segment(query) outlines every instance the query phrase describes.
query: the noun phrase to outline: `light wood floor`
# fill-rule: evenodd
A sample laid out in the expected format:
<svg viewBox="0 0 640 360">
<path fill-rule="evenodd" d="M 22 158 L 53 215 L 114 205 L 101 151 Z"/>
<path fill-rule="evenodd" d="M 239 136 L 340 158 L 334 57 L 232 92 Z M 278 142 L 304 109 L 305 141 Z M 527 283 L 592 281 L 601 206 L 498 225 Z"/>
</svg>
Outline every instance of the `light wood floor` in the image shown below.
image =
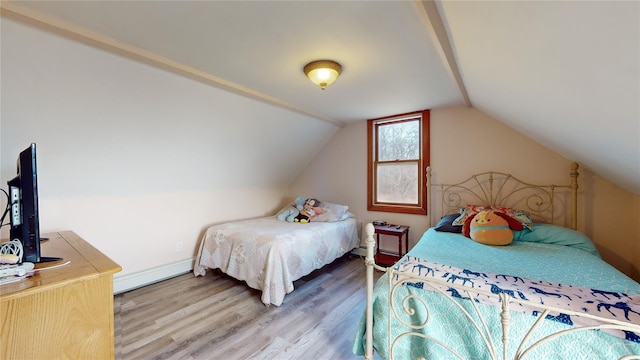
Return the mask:
<svg viewBox="0 0 640 360">
<path fill-rule="evenodd" d="M 117 359 L 298 359 L 358 359 L 351 350 L 356 327 L 364 310 L 366 293 L 364 261 L 359 257 L 348 255 L 294 283 L 295 290 L 286 296 L 282 306 L 265 306 L 260 300 L 260 293 L 247 287 L 245 283 L 233 279 L 217 271 L 209 271 L 205 277 L 195 277 L 190 273 L 115 296 L 115 330 Z"/>
</svg>

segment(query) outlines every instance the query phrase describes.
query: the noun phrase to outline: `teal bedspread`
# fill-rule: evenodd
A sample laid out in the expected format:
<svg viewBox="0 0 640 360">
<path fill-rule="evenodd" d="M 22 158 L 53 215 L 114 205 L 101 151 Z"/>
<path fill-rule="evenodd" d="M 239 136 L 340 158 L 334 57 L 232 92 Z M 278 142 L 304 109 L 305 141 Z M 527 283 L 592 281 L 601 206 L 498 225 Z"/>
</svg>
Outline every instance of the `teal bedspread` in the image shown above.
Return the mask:
<svg viewBox="0 0 640 360">
<path fill-rule="evenodd" d="M 489 246 L 480 244 L 459 234 L 440 232 L 429 229 L 418 243 L 405 257 L 412 256 L 434 263 L 449 265 L 478 272 L 489 272 L 607 291 L 629 294 L 640 294 L 640 285 L 600 259 L 592 243 L 587 238 L 553 238 L 545 237 L 533 240 L 519 233 L 514 234 L 518 240 L 507 246 Z M 453 305 L 437 293 L 410 286 L 402 286 L 398 298 L 410 292 L 428 300 L 430 312 L 420 311 L 421 306 L 416 306 L 418 312 L 405 320 L 414 323 L 429 319 L 429 324 L 422 333 L 436 338 L 455 349 L 463 359 L 491 359 L 490 355 L 474 329 Z M 601 331 L 588 330 L 562 336 L 558 340 L 546 343 L 527 355 L 527 359 L 616 359 L 623 355 L 635 354 L 640 355 L 640 343 L 619 338 Z M 374 349 L 382 359 L 390 359 L 388 340 L 388 278 L 385 273 L 376 284 L 373 303 L 374 315 Z M 402 338 L 394 348 L 393 359 L 414 359 L 420 357 L 431 359 L 443 359 L 456 358 L 433 342 L 413 336 Z M 537 318 L 521 312 L 512 312 L 512 324 L 509 335 L 511 339 L 507 350 L 508 358 L 512 358 L 521 339 Z M 480 304 L 479 309 L 490 320 L 488 324 L 494 344 L 498 350 L 498 358 L 502 356 L 499 307 Z M 365 314 L 363 314 L 354 341 L 353 350 L 356 355 L 364 355 L 365 339 Z M 544 326 L 535 332 L 534 338 L 571 327 L 558 321 L 546 320 Z M 404 327 L 394 321 L 392 328 L 392 337 L 407 331 Z M 460 305 L 469 311 L 473 311 L 468 300 L 459 300 Z M 539 226 L 540 231 L 552 230 L 553 235 L 557 235 L 554 228 Z"/>
</svg>

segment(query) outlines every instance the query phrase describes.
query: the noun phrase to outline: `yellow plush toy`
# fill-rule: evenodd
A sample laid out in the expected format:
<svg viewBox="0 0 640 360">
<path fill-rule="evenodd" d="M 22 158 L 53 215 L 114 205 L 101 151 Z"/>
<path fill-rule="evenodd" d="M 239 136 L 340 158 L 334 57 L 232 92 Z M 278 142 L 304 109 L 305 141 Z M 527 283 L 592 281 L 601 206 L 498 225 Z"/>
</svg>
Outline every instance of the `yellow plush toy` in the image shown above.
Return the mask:
<svg viewBox="0 0 640 360">
<path fill-rule="evenodd" d="M 481 211 L 472 218 L 470 225 L 470 237 L 475 241 L 483 244 L 492 245 L 507 245 L 511 243 L 513 239 L 513 233 L 510 228 L 508 222 L 503 218 L 492 211 Z"/>
</svg>

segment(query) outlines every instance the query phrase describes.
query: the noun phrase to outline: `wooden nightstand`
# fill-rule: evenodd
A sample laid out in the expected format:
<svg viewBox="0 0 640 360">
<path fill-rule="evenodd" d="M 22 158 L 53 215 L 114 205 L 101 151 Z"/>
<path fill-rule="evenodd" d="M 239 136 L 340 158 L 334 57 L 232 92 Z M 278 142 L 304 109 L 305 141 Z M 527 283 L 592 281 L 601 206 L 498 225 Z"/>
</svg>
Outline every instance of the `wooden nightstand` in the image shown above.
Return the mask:
<svg viewBox="0 0 640 360">
<path fill-rule="evenodd" d="M 400 259 L 408 250 L 408 242 L 409 226 L 399 225 L 374 225 L 376 236 L 376 247 L 375 262 L 379 265 L 388 266 L 392 265 Z M 398 237 L 397 238 L 398 244 L 398 254 L 393 254 L 380 251 L 380 234 Z M 404 251 L 402 242 L 404 237 Z"/>
</svg>

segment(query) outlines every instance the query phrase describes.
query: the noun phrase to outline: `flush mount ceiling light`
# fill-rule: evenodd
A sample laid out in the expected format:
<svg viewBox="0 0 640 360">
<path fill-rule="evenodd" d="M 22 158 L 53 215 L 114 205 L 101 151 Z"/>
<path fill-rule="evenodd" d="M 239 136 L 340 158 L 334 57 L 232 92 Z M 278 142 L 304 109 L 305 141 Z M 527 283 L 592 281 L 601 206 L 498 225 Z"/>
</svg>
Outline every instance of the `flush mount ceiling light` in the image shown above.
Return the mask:
<svg viewBox="0 0 640 360">
<path fill-rule="evenodd" d="M 307 77 L 314 83 L 320 86 L 322 90 L 325 90 L 327 86 L 334 82 L 340 74 L 342 70 L 342 66 L 338 63 L 334 61 L 330 60 L 318 60 L 309 63 L 305 65 L 303 70 Z"/>
</svg>

